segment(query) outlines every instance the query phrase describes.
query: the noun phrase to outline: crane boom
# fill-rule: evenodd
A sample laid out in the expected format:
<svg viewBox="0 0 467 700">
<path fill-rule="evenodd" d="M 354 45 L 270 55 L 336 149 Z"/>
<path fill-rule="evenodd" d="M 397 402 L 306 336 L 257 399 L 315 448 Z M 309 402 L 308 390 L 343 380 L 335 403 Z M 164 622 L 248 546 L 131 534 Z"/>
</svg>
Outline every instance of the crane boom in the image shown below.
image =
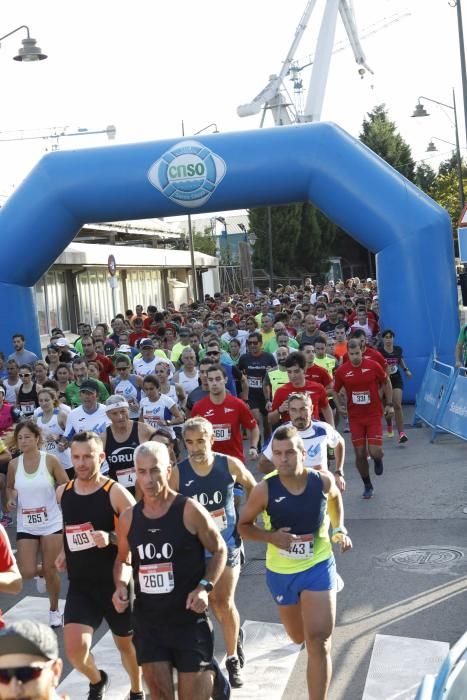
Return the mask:
<svg viewBox="0 0 467 700">
<path fill-rule="evenodd" d="M 317 0 L 308 0 L 307 4 L 298 25 L 291 45 L 279 75 L 271 75 L 268 83 L 262 91 L 254 98 L 252 102 L 242 105 L 237 108 L 237 114 L 241 117 L 253 115 L 259 113 L 264 106 L 273 108 L 278 105 L 272 104 L 278 101 L 283 113 L 287 104 L 285 99 L 280 100 L 279 95 L 283 81 L 289 70 L 292 64 L 294 56 L 307 25 Z"/>
</svg>

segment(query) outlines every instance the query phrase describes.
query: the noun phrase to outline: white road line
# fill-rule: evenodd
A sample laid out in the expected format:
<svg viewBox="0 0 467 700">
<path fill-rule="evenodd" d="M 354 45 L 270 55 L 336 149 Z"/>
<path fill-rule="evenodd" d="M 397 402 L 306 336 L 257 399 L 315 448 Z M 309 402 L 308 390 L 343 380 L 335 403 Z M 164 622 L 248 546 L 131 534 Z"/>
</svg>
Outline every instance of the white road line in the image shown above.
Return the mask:
<svg viewBox="0 0 467 700">
<path fill-rule="evenodd" d="M 25 596 L 22 600 L 17 603 L 4 613 L 4 618 L 7 624 L 24 620 L 34 620 L 48 625 L 49 602 L 48 597 Z M 59 609 L 63 614 L 65 600 L 59 599 Z"/>
<path fill-rule="evenodd" d="M 240 689 L 233 690 L 232 695 L 235 700 L 281 700 L 291 673 L 297 660 L 301 647 L 291 642 L 281 624 L 254 621 L 246 620 L 242 627 L 244 634 L 244 647 L 246 660 L 243 672 L 244 686 Z"/>
<path fill-rule="evenodd" d="M 110 687 L 105 696 L 107 700 L 122 700 L 127 697 L 130 690 L 130 684 L 128 676 L 122 665 L 121 659 L 120 655 L 115 646 L 111 632 L 109 630 L 92 649 L 98 668 L 105 670 L 110 679 Z M 73 700 L 87 697 L 87 693 L 89 688 L 89 682 L 82 674 L 74 669 L 62 682 L 58 689 L 58 693 L 67 693 Z"/>
<path fill-rule="evenodd" d="M 422 639 L 376 634 L 367 677 L 362 700 L 414 700 L 417 689 L 424 675 L 437 673 L 442 662 L 449 651 L 449 643 Z"/>
</svg>

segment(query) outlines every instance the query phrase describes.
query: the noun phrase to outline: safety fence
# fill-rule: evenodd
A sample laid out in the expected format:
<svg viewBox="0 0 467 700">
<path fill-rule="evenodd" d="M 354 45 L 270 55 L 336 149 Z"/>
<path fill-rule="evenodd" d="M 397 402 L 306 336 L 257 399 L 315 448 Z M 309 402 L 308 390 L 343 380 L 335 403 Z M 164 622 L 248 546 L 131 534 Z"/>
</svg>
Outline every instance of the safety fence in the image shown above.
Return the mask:
<svg viewBox="0 0 467 700">
<path fill-rule="evenodd" d="M 422 421 L 432 428 L 431 443 L 439 433 L 449 433 L 467 441 L 467 368 L 463 367 L 457 369 L 438 360 L 432 355 L 427 366 L 416 400 L 416 405 L 413 424 Z"/>
</svg>

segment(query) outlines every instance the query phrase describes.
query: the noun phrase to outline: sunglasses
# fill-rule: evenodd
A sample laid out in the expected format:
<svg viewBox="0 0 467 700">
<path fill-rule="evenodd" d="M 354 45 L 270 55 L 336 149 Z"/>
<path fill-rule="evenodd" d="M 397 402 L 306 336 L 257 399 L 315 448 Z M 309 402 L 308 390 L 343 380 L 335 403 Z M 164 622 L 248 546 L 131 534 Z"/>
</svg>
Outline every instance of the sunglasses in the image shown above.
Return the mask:
<svg viewBox="0 0 467 700">
<path fill-rule="evenodd" d="M 44 669 L 48 667 L 51 663 L 48 663 L 41 666 L 24 666 L 4 668 L 0 669 L 0 683 L 5 685 L 9 684 L 12 679 L 15 678 L 22 683 L 26 683 L 39 678 Z"/>
<path fill-rule="evenodd" d="M 32 375 L 29 373 L 21 374 L 20 372 L 19 376 L 20 378 L 24 378 L 29 377 Z"/>
</svg>

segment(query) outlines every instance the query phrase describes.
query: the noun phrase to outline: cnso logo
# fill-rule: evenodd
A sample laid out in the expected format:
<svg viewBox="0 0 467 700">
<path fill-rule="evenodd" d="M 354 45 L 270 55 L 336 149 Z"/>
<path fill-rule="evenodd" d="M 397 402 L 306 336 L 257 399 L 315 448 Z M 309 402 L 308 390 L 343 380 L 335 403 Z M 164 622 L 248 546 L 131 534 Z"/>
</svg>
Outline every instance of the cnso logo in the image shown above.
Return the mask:
<svg viewBox="0 0 467 700">
<path fill-rule="evenodd" d="M 165 153 L 151 166 L 148 172 L 148 178 L 151 184 L 169 199 L 184 207 L 194 208 L 204 204 L 211 196 L 226 173 L 226 165 L 223 159 L 202 144 L 193 140 L 177 143 Z"/>
</svg>

